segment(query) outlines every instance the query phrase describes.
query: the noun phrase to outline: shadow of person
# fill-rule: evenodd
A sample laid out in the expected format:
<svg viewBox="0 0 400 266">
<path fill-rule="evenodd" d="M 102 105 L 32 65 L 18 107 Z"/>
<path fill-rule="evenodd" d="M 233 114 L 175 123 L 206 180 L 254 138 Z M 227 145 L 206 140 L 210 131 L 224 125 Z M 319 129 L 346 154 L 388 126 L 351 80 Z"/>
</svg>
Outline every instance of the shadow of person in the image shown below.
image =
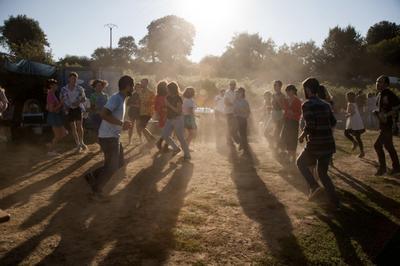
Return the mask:
<svg viewBox="0 0 400 266">
<path fill-rule="evenodd" d="M 376 161 L 365 158 L 361 158 L 360 160 L 365 163 L 369 164 L 377 168 L 379 167 L 379 163 Z"/>
<path fill-rule="evenodd" d="M 105 265 L 112 265 L 127 264 L 138 265 L 147 262 L 157 265 L 161 264 L 167 260 L 169 254 L 169 250 L 175 246 L 174 230 L 180 210 L 183 205 L 187 187 L 193 173 L 193 164 L 185 162 L 176 168 L 167 184 L 159 192 L 156 184 L 160 178 L 164 176 L 170 172 L 171 166 L 164 172 L 154 173 L 154 167 L 159 167 L 156 161 L 150 169 L 146 169 L 129 184 L 123 192 L 115 197 L 125 197 L 126 206 L 126 210 L 123 217 L 124 223 L 122 227 L 114 228 L 113 233 L 116 235 L 115 244 L 102 263 Z M 134 195 L 141 192 L 141 196 Z M 136 203 L 137 208 L 133 208 Z"/>
<path fill-rule="evenodd" d="M 305 180 L 302 176 L 298 169 L 291 166 L 288 166 L 293 168 L 288 168 L 278 171 L 278 175 L 290 185 L 294 188 L 300 192 L 305 195 L 308 195 L 309 191 L 309 188 Z"/>
<path fill-rule="evenodd" d="M 376 204 L 383 209 L 391 213 L 394 217 L 400 218 L 400 203 L 393 199 L 386 196 L 380 192 L 369 186 L 360 180 L 352 176 L 337 168 L 335 168 L 335 171 L 330 171 L 334 176 L 340 178 L 344 182 L 354 189 L 368 197 L 368 199 Z"/>
<path fill-rule="evenodd" d="M 1 201 L 1 207 L 6 209 L 17 204 L 22 205 L 29 201 L 32 195 L 39 192 L 44 189 L 52 185 L 81 167 L 88 162 L 100 152 L 96 152 L 98 153 L 93 153 L 87 154 L 83 157 L 73 163 L 69 166 L 54 174 L 46 178 L 42 179 L 23 188 L 5 197 Z"/>
<path fill-rule="evenodd" d="M 251 219 L 260 224 L 264 241 L 274 256 L 278 257 L 287 264 L 294 264 L 303 265 L 307 264 L 307 260 L 301 248 L 292 232 L 293 228 L 289 217 L 285 210 L 285 206 L 270 192 L 266 185 L 259 176 L 251 160 L 245 157 L 240 157 L 233 150 L 231 153 L 232 168 L 231 177 L 236 187 L 240 204 L 245 214 Z"/>
<path fill-rule="evenodd" d="M 19 264 L 29 257 L 35 251 L 44 245 L 48 245 L 44 250 L 51 250 L 48 255 L 41 259 L 41 263 L 50 258 L 54 258 L 57 264 L 64 264 L 68 261 L 69 247 L 65 248 L 65 243 L 69 243 L 76 234 L 82 237 L 86 236 L 85 222 L 93 215 L 93 209 L 88 207 L 87 200 L 85 197 L 77 196 L 85 193 L 85 188 L 83 178 L 72 178 L 64 184 L 58 191 L 54 193 L 49 204 L 39 209 L 21 224 L 21 228 L 25 229 L 38 224 L 47 217 L 52 216 L 47 223 L 43 225 L 44 229 L 41 232 L 33 236 L 6 253 L 0 260 L 0 265 L 15 265 Z M 83 248 L 80 244 L 80 239 L 74 239 L 75 247 Z M 88 248 L 86 256 L 91 254 Z M 55 247 L 53 249 L 48 247 Z M 76 195 L 73 197 L 70 195 Z"/>
<path fill-rule="evenodd" d="M 357 249 L 359 245 L 367 256 L 369 260 L 373 261 L 382 249 L 386 241 L 391 237 L 399 226 L 375 209 L 367 205 L 357 197 L 351 193 L 343 190 L 339 190 L 343 204 L 340 211 L 328 215 L 318 211 L 315 212 L 316 216 L 324 223 L 328 225 L 335 237 L 341 256 L 348 265 L 364 265 L 369 263 L 362 257 L 360 257 L 360 253 Z M 355 240 L 358 245 L 353 244 Z"/>
<path fill-rule="evenodd" d="M 126 230 L 131 229 L 134 235 L 143 235 L 142 230 L 134 226 L 141 223 L 148 232 L 152 229 L 149 222 L 151 217 L 156 217 L 158 212 L 167 213 L 169 218 L 175 216 L 175 221 L 182 205 L 187 184 L 193 172 L 193 167 L 186 164 L 174 172 L 169 183 L 161 192 L 157 191 L 156 184 L 160 179 L 173 171 L 177 166 L 171 163 L 163 172 L 164 166 L 168 163 L 170 155 L 155 157 L 151 166 L 141 170 L 124 189 L 110 196 L 111 202 L 107 204 L 92 203 L 84 196 L 89 190 L 83 178 L 72 178 L 61 187 L 53 196 L 49 204 L 41 208 L 27 219 L 20 227 L 27 228 L 42 222 L 46 217 L 51 217 L 41 232 L 25 241 L 9 251 L 0 259 L 0 265 L 14 265 L 25 261 L 34 252 L 41 249 L 42 245 L 48 245 L 54 248 L 43 248 L 48 252 L 41 257 L 37 258 L 39 264 L 49 264 L 54 265 L 78 263 L 84 265 L 90 264 L 103 249 L 109 249 L 109 244 L 122 249 L 111 249 L 117 253 L 122 250 L 128 258 L 132 252 L 126 244 L 126 237 L 133 236 Z M 148 216 L 146 206 L 152 206 L 153 199 L 157 199 L 160 209 L 154 209 L 152 215 Z M 161 229 L 167 222 L 165 219 L 158 223 Z M 168 207 L 178 208 L 173 211 L 162 211 Z M 168 224 L 167 231 L 172 229 L 174 223 Z M 144 208 L 137 208 L 139 201 L 143 204 Z M 106 257 L 114 261 L 116 257 Z M 148 199 L 144 197 L 148 194 Z"/>
</svg>

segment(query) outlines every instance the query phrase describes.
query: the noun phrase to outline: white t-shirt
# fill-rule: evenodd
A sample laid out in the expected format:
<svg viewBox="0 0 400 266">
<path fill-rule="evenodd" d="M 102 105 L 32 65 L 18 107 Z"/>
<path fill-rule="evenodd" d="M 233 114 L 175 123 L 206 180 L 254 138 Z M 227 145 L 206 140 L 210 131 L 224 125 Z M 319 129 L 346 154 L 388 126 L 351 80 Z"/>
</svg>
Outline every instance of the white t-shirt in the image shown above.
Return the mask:
<svg viewBox="0 0 400 266">
<path fill-rule="evenodd" d="M 123 120 L 125 112 L 125 96 L 118 92 L 112 95 L 104 106 L 104 108 L 106 108 L 112 112 L 112 116 L 120 120 Z M 121 126 L 112 124 L 104 120 L 102 120 L 99 130 L 98 135 L 99 138 L 119 138 L 122 128 Z"/>
<path fill-rule="evenodd" d="M 196 107 L 196 105 L 193 99 L 191 97 L 190 99 L 183 97 L 182 111 L 183 115 L 188 115 L 193 114 L 190 112 L 193 107 L 193 112 Z"/>
<path fill-rule="evenodd" d="M 233 114 L 234 110 L 233 111 L 233 106 L 235 99 L 235 90 L 234 90 L 229 89 L 225 91 L 224 98 L 224 110 L 225 114 Z M 229 105 L 229 106 L 225 104 L 225 100 L 226 101 L 232 104 Z"/>
<path fill-rule="evenodd" d="M 218 112 L 223 113 L 224 111 L 225 104 L 224 103 L 224 96 L 218 95 L 217 96 L 216 95 L 214 99 L 215 101 L 215 110 Z"/>
</svg>

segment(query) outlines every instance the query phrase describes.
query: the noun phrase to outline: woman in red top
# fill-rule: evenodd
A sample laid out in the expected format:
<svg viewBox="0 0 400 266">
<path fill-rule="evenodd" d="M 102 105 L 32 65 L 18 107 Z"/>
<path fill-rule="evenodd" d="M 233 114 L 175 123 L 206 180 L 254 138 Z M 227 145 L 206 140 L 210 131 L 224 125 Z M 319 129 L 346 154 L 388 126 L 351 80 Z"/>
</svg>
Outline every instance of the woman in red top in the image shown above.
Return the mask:
<svg viewBox="0 0 400 266">
<path fill-rule="evenodd" d="M 296 152 L 298 139 L 299 123 L 301 116 L 301 106 L 302 102 L 297 96 L 297 88 L 293 85 L 288 85 L 285 90 L 287 95 L 287 97 L 284 102 L 284 124 L 281 136 L 281 141 L 283 148 L 287 150 L 289 158 L 289 163 L 296 163 Z"/>
<path fill-rule="evenodd" d="M 160 129 L 164 128 L 164 127 L 166 120 L 166 110 L 165 101 L 167 93 L 167 82 L 165 81 L 160 81 L 157 86 L 157 93 L 155 99 L 154 108 L 156 115 L 158 119 L 158 125 Z M 161 137 L 157 142 L 157 147 L 161 148 L 163 139 Z M 165 150 L 169 147 L 166 145 Z"/>
</svg>

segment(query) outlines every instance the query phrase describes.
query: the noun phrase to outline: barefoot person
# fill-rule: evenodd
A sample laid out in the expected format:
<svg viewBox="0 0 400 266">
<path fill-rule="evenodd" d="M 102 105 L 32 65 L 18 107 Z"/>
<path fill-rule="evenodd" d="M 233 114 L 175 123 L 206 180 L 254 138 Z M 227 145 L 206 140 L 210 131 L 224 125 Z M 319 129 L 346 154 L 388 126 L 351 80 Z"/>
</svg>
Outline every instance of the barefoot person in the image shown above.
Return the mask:
<svg viewBox="0 0 400 266">
<path fill-rule="evenodd" d="M 394 175 L 400 174 L 400 168 L 399 159 L 397 153 L 393 144 L 393 134 L 392 130 L 393 124 L 393 116 L 399 108 L 400 103 L 400 99 L 389 89 L 390 81 L 388 77 L 383 75 L 377 78 L 376 84 L 376 88 L 378 92 L 378 96 L 377 100 L 378 108 L 377 113 L 379 120 L 379 126 L 380 130 L 379 135 L 375 142 L 374 147 L 378 157 L 379 161 L 379 167 L 376 173 L 377 176 L 380 176 L 386 173 L 387 170 L 386 165 L 385 154 L 383 148 L 384 147 L 389 154 L 392 161 L 392 170 L 389 174 Z"/>
<path fill-rule="evenodd" d="M 98 136 L 101 149 L 104 154 L 104 166 L 92 172 L 88 173 L 85 177 L 92 189 L 93 193 L 93 199 L 98 200 L 104 199 L 103 188 L 107 182 L 118 169 L 123 165 L 124 161 L 123 147 L 120 142 L 120 136 L 121 130 L 128 130 L 132 125 L 130 121 L 124 121 L 125 107 L 125 99 L 133 93 L 134 81 L 130 76 L 124 76 L 120 78 L 118 85 L 119 87 L 119 92 L 112 95 L 105 105 L 101 113 L 102 121 L 99 130 Z"/>
<path fill-rule="evenodd" d="M 307 78 L 303 83 L 304 93 L 307 100 L 302 104 L 302 113 L 304 118 L 305 124 L 303 132 L 299 138 L 299 142 L 303 142 L 305 137 L 308 139 L 304 149 L 297 160 L 297 165 L 301 173 L 306 180 L 310 188 L 309 200 L 313 199 L 314 197 L 320 189 L 319 185 L 309 168 L 310 164 L 317 162 L 317 168 L 319 177 L 329 196 L 332 203 L 337 207 L 339 207 L 339 201 L 333 184 L 327 173 L 332 154 L 336 151 L 334 138 L 333 135 L 333 128 L 336 124 L 336 120 L 329 104 L 317 97 L 316 95 L 319 89 L 319 82 L 314 78 Z"/>
<path fill-rule="evenodd" d="M 166 141 L 168 145 L 172 147 L 174 153 L 181 152 L 179 148 L 170 136 L 171 136 L 172 132 L 174 131 L 181 145 L 181 147 L 184 153 L 184 160 L 191 160 L 190 152 L 187 143 L 184 137 L 184 122 L 182 112 L 182 99 L 179 95 L 179 88 L 177 82 L 170 82 L 167 86 L 167 94 L 165 103 L 167 110 L 167 119 L 161 135 L 162 139 Z"/>
<path fill-rule="evenodd" d="M 47 104 L 46 104 L 48 112 L 47 115 L 47 124 L 52 127 L 52 129 L 54 136 L 52 140 L 48 145 L 48 156 L 56 156 L 60 154 L 56 152 L 55 147 L 62 138 L 66 136 L 66 131 L 64 127 L 64 121 L 62 113 L 63 102 L 59 101 L 59 100 L 55 94 L 57 87 L 58 82 L 54 79 L 50 79 L 46 81 L 47 95 Z"/>
<path fill-rule="evenodd" d="M 190 147 L 190 144 L 195 137 L 196 136 L 197 128 L 195 116 L 195 112 L 196 104 L 194 101 L 195 91 L 193 87 L 187 87 L 184 92 L 183 95 L 183 99 L 182 110 L 184 117 L 184 127 L 187 132 L 187 136 L 186 140 L 189 147 Z"/>
<path fill-rule="evenodd" d="M 286 150 L 288 154 L 288 163 L 294 165 L 296 161 L 296 154 L 298 138 L 299 124 L 300 119 L 301 115 L 301 100 L 297 96 L 297 88 L 293 85 L 288 85 L 285 90 L 287 97 L 284 102 L 284 123 L 281 136 L 281 144 Z"/>
<path fill-rule="evenodd" d="M 249 150 L 248 137 L 248 125 L 247 121 L 250 115 L 250 108 L 248 103 L 245 97 L 245 90 L 242 86 L 235 91 L 235 93 L 236 99 L 233 106 L 235 119 L 237 120 L 238 129 L 239 135 L 239 150 L 243 150 L 244 154 L 248 154 Z"/>
<path fill-rule="evenodd" d="M 84 90 L 81 86 L 77 85 L 78 74 L 75 72 L 70 72 L 68 80 L 68 84 L 61 89 L 61 100 L 64 104 L 64 110 L 66 115 L 66 119 L 69 123 L 71 131 L 77 146 L 76 149 L 77 152 L 81 152 L 83 150 L 87 150 L 87 146 L 84 144 L 83 137 L 84 137 L 83 124 L 81 104 L 85 102 L 86 98 Z"/>
<path fill-rule="evenodd" d="M 363 143 L 361 137 L 365 130 L 362 118 L 358 108 L 359 105 L 356 104 L 356 96 L 354 92 L 348 92 L 346 95 L 348 103 L 347 104 L 347 108 L 345 116 L 346 116 L 346 127 L 344 133 L 345 137 L 349 139 L 353 144 L 352 151 L 359 147 L 360 151 L 359 158 L 363 158 L 365 156 Z"/>
<path fill-rule="evenodd" d="M 233 107 L 235 99 L 236 82 L 237 81 L 233 80 L 229 82 L 229 89 L 225 91 L 224 98 L 224 112 L 226 117 L 227 123 L 227 145 L 231 147 L 234 146 L 234 143 L 240 144 L 238 133 L 237 122 L 237 121 L 234 116 L 234 112 Z"/>
</svg>

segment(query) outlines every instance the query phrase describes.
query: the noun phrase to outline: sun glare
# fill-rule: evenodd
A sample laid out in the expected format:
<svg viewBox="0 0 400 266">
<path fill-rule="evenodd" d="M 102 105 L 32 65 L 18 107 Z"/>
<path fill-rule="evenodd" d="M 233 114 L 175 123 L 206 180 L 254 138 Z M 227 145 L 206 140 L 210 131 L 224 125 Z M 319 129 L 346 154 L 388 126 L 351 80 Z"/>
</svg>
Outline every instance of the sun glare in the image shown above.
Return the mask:
<svg viewBox="0 0 400 266">
<path fill-rule="evenodd" d="M 183 17 L 190 22 L 195 26 L 197 31 L 207 30 L 214 31 L 219 31 L 223 30 L 234 21 L 235 17 L 239 15 L 239 10 L 238 1 L 234 0 L 180 0 L 177 2 L 178 6 L 177 7 L 182 17 Z"/>
</svg>

